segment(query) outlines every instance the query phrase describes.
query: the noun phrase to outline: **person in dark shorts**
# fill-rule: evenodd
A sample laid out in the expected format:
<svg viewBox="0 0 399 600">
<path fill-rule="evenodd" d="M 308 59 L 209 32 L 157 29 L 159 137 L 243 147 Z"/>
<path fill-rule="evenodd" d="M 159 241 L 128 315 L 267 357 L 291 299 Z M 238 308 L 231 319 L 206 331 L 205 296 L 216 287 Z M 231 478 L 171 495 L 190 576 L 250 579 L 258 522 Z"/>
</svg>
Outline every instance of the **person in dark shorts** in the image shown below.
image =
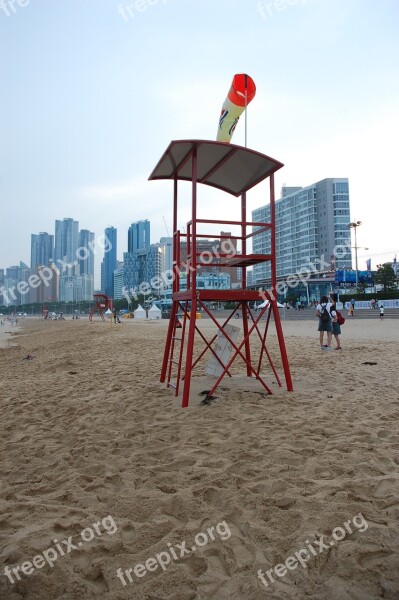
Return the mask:
<svg viewBox="0 0 399 600">
<path fill-rule="evenodd" d="M 332 333 L 334 337 L 336 342 L 336 346 L 335 350 L 342 350 L 341 344 L 340 343 L 341 327 L 337 319 L 336 304 L 335 300 L 332 296 L 331 298 L 331 302 L 332 304 L 330 312 L 332 319 Z"/>
<path fill-rule="evenodd" d="M 332 306 L 327 296 L 323 296 L 320 301 L 316 308 L 316 314 L 319 320 L 318 328 L 320 340 L 320 349 L 330 351 L 332 350 L 331 346 L 332 328 L 332 320 L 330 312 Z M 323 344 L 325 331 L 327 334 L 327 344 L 325 345 Z"/>
</svg>

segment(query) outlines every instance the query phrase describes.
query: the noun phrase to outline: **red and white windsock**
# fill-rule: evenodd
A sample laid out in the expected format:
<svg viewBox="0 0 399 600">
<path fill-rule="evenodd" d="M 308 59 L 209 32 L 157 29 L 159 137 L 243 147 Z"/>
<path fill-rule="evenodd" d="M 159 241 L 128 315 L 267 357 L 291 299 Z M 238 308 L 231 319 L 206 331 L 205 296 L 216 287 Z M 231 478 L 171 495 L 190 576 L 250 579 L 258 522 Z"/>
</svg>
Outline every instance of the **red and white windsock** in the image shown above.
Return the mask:
<svg viewBox="0 0 399 600">
<path fill-rule="evenodd" d="M 230 142 L 232 136 L 240 116 L 244 110 L 255 96 L 256 91 L 256 87 L 254 82 L 250 76 L 246 74 L 236 74 L 233 79 L 230 89 L 223 105 L 219 121 L 219 125 L 217 135 L 217 141 L 224 142 Z"/>
</svg>

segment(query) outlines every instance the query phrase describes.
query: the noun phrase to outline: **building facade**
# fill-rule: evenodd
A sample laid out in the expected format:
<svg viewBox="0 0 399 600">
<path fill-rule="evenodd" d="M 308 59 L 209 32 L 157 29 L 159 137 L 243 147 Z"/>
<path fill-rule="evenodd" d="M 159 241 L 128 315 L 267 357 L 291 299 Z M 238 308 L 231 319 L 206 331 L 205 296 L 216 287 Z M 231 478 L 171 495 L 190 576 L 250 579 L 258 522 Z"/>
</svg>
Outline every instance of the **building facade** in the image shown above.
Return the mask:
<svg viewBox="0 0 399 600">
<path fill-rule="evenodd" d="M 58 267 L 62 272 L 62 260 L 72 265 L 77 259 L 77 252 L 79 240 L 79 223 L 71 218 L 65 218 L 62 220 L 55 220 L 55 260 Z"/>
<path fill-rule="evenodd" d="M 289 188 L 283 187 L 281 197 L 276 203 L 276 261 L 277 277 L 286 277 L 299 272 L 309 265 L 320 265 L 321 260 L 330 265 L 330 270 L 350 267 L 352 260 L 349 240 L 350 206 L 348 178 L 328 178 L 304 188 L 294 187 Z M 258 254 L 269 254 L 271 250 L 270 230 L 266 230 L 253 237 L 253 253 Z M 254 265 L 253 272 L 253 284 L 258 285 L 270 285 L 270 262 Z M 252 222 L 270 222 L 270 204 L 252 211 Z M 336 246 L 346 246 L 346 252 L 333 253 Z M 254 226 L 253 231 L 260 229 Z M 325 267 L 319 270 L 329 270 Z"/>
<path fill-rule="evenodd" d="M 124 288 L 131 290 L 136 289 L 143 283 L 150 282 L 152 269 L 154 269 L 157 262 L 157 253 L 151 250 L 150 237 L 150 221 L 146 220 L 142 220 L 131 224 L 128 231 L 128 250 L 123 256 Z"/>
<path fill-rule="evenodd" d="M 160 237 L 160 244 L 164 247 L 163 250 L 164 261 L 163 270 L 164 272 L 168 272 L 172 271 L 173 267 L 173 237 Z"/>
<path fill-rule="evenodd" d="M 113 276 L 114 272 L 117 267 L 117 229 L 113 227 L 109 227 L 105 229 L 105 235 L 109 242 L 109 247 L 104 254 L 103 281 L 103 289 L 105 294 L 111 298 L 113 297 Z"/>
<path fill-rule="evenodd" d="M 150 220 L 142 220 L 137 222 L 132 223 L 128 230 L 128 252 L 133 252 L 144 249 L 149 249 L 150 245 Z"/>
<path fill-rule="evenodd" d="M 34 269 L 39 265 L 48 265 L 52 259 L 54 261 L 54 236 L 49 234 L 45 232 L 41 232 L 38 234 L 31 234 L 31 268 Z"/>
</svg>

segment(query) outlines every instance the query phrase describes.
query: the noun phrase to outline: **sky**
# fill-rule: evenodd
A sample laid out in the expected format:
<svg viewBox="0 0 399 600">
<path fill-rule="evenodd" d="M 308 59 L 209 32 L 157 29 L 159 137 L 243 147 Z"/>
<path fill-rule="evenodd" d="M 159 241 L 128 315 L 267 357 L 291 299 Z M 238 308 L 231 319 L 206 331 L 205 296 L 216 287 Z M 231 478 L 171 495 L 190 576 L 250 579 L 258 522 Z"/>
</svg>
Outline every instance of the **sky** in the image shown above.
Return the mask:
<svg viewBox="0 0 399 600">
<path fill-rule="evenodd" d="M 373 268 L 399 254 L 398 223 L 399 213 L 396 184 L 399 125 L 399 1 L 389 0 L 0 0 L 0 269 L 30 260 L 30 234 L 54 231 L 54 220 L 70 216 L 99 237 L 110 224 L 118 229 L 118 260 L 127 249 L 127 230 L 132 221 L 150 219 L 152 243 L 172 231 L 172 182 L 148 181 L 149 175 L 172 139 L 215 139 L 219 113 L 235 73 L 248 73 L 256 82 L 257 94 L 248 109 L 248 146 L 280 161 L 285 165 L 276 175 L 276 191 L 283 186 L 306 186 L 327 177 L 349 177 L 351 219 L 363 222 L 357 230 L 359 269 L 365 268 L 365 259 L 371 258 Z M 199 217 L 216 218 L 233 213 L 237 202 L 234 198 L 200 185 Z M 183 228 L 188 214 L 189 184 L 182 184 L 179 228 Z M 248 211 L 266 204 L 265 190 L 260 186 L 248 196 Z M 245 127 L 241 117 L 231 142 L 244 145 Z M 96 274 L 103 256 L 99 247 L 96 259 Z"/>
</svg>

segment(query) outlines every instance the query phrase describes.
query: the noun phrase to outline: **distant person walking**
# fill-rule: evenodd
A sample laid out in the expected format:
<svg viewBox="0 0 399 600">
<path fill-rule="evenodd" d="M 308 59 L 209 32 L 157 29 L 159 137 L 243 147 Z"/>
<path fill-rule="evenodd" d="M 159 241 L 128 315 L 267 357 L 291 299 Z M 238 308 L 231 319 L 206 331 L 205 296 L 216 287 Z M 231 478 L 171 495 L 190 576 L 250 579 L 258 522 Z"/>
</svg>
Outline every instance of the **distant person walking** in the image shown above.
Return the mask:
<svg viewBox="0 0 399 600">
<path fill-rule="evenodd" d="M 380 320 L 383 320 L 384 316 L 384 307 L 382 303 L 381 303 L 379 311 L 380 316 Z"/>
<path fill-rule="evenodd" d="M 332 305 L 327 296 L 323 296 L 320 301 L 316 308 L 316 314 L 319 320 L 318 331 L 319 331 L 320 347 L 321 350 L 331 351 L 332 324 L 332 320 L 330 312 Z M 323 344 L 325 331 L 327 335 L 327 344 L 325 345 Z"/>
</svg>

